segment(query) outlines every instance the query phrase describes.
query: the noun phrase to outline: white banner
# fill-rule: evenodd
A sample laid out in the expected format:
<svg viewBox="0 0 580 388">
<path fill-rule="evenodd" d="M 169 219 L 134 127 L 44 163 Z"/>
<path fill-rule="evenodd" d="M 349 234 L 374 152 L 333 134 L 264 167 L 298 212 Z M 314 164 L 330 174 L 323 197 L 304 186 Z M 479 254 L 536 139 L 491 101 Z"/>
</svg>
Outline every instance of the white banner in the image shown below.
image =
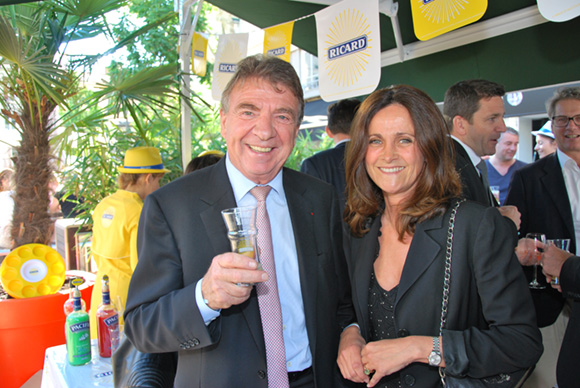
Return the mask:
<svg viewBox="0 0 580 388">
<path fill-rule="evenodd" d="M 219 39 L 215 57 L 212 87 L 212 99 L 220 102 L 222 93 L 228 82 L 232 77 L 236 70 L 237 63 L 247 56 L 248 38 L 248 33 L 240 33 L 238 34 L 231 34 L 221 35 Z"/>
<path fill-rule="evenodd" d="M 380 34 L 378 0 L 345 0 L 320 11 L 315 14 L 317 33 L 319 68 L 319 89 L 322 99 L 326 101 L 332 101 L 364 95 L 373 92 L 379 83 L 381 71 L 380 58 Z"/>
<path fill-rule="evenodd" d="M 562 22 L 570 20 L 580 15 L 580 0 L 537 0 L 539 12 L 545 19 L 555 22 Z"/>
</svg>

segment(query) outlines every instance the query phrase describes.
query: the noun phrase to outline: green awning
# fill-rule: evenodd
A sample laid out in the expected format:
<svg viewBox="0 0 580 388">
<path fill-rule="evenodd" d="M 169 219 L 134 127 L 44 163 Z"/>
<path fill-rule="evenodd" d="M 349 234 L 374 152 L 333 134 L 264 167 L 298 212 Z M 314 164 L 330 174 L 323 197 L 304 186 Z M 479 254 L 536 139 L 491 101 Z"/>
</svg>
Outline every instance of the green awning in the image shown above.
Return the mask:
<svg viewBox="0 0 580 388">
<path fill-rule="evenodd" d="M 404 52 L 411 55 L 402 62 L 392 60 L 397 50 L 397 46 L 390 17 L 380 14 L 381 32 L 382 70 L 380 87 L 401 83 L 411 84 L 424 90 L 438 101 L 443 100 L 443 95 L 448 86 L 460 80 L 474 78 L 485 78 L 501 83 L 509 90 L 520 90 L 543 86 L 580 80 L 580 52 L 573 47 L 580 34 L 580 18 L 561 23 L 548 22 L 537 12 L 537 0 L 489 0 L 486 14 L 478 22 L 441 36 L 441 41 L 454 34 L 460 42 L 464 37 L 467 43 L 453 48 L 443 48 L 438 50 L 433 41 L 419 42 L 414 35 L 410 1 L 399 0 L 397 13 Z M 315 0 L 311 2 L 292 0 L 205 0 L 210 3 L 261 28 L 293 20 L 313 14 L 327 5 L 317 3 L 336 3 L 331 0 Z M 294 27 L 293 44 L 317 56 L 316 27 L 314 17 L 308 17 L 296 22 Z M 428 47 L 431 53 L 423 56 L 413 55 Z M 478 35 L 480 40 L 469 42 L 469 37 Z M 512 28 L 512 33 L 497 32 Z"/>
</svg>

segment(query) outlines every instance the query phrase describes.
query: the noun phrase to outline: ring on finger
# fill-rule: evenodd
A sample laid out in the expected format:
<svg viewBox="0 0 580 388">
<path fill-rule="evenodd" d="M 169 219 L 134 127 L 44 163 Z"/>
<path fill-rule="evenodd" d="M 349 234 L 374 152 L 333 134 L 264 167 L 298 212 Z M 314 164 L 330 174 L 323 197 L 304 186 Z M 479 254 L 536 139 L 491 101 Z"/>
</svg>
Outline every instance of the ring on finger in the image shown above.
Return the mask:
<svg viewBox="0 0 580 388">
<path fill-rule="evenodd" d="M 559 283 L 559 278 L 556 276 L 554 276 L 551 281 L 550 283 L 553 285 L 559 285 L 560 281 Z"/>
<path fill-rule="evenodd" d="M 367 368 L 365 366 L 364 370 L 364 374 L 368 376 L 369 374 L 370 376 L 371 371 Z"/>
</svg>

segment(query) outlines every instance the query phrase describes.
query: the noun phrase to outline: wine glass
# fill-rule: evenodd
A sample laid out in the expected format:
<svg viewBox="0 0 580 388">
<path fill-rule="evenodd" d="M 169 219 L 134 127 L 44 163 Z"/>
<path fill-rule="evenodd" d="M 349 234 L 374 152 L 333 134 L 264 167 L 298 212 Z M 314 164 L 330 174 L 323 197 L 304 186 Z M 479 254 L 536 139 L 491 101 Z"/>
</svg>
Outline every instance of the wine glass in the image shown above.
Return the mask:
<svg viewBox="0 0 580 388">
<path fill-rule="evenodd" d="M 231 245 L 232 251 L 244 255 L 257 261 L 259 270 L 262 269 L 259 258 L 256 236 L 257 236 L 256 221 L 257 208 L 254 206 L 252 207 L 239 207 L 222 210 L 221 213 L 228 230 L 228 236 Z M 251 284 L 243 283 L 237 283 L 238 286 L 251 286 Z"/>
<path fill-rule="evenodd" d="M 543 289 L 546 287 L 538 282 L 537 273 L 537 267 L 542 258 L 543 248 L 546 243 L 546 238 L 544 234 L 540 233 L 529 233 L 525 236 L 528 240 L 529 246 L 532 251 L 532 255 L 534 260 L 533 269 L 533 279 L 529 284 L 529 288 L 534 289 Z"/>
</svg>

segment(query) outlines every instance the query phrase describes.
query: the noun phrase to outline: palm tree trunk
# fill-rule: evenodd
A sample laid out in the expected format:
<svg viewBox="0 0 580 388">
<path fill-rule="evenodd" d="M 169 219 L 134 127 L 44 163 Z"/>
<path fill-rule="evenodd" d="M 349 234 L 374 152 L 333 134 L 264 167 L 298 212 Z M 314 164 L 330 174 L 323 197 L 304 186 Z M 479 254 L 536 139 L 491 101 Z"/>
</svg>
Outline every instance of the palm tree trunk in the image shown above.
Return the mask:
<svg viewBox="0 0 580 388">
<path fill-rule="evenodd" d="M 51 149 L 49 142 L 50 126 L 49 117 L 55 108 L 55 104 L 44 98 L 41 104 L 24 104 L 23 111 L 19 114 L 22 137 L 20 144 L 16 149 L 16 155 L 13 159 L 15 176 L 14 181 L 15 188 L 13 221 L 11 234 L 14 242 L 14 247 L 30 243 L 50 244 L 55 226 L 48 213 L 49 201 L 48 185 L 53 173 Z"/>
</svg>

